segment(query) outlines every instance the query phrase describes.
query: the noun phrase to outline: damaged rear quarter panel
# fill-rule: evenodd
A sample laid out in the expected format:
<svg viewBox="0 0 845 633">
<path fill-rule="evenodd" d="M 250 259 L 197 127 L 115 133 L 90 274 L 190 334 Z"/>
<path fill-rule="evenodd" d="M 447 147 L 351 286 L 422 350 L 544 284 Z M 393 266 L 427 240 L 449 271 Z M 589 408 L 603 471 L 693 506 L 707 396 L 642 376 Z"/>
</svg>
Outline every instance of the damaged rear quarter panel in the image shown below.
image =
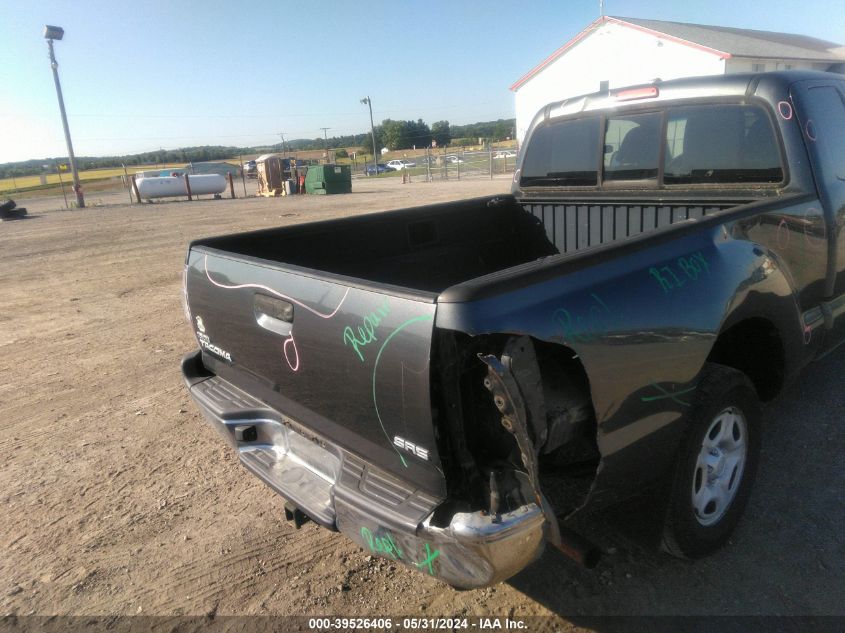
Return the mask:
<svg viewBox="0 0 845 633">
<path fill-rule="evenodd" d="M 574 350 L 588 377 L 597 425 L 597 442 L 602 459 L 587 505 L 594 507 L 609 504 L 633 493 L 661 475 L 674 460 L 685 416 L 691 404 L 699 374 L 723 324 L 732 313 L 747 310 L 749 305 L 781 315 L 780 328 L 792 334 L 801 330 L 793 288 L 764 250 L 748 240 L 731 238 L 732 224 L 711 224 L 677 239 L 651 245 L 648 249 L 632 249 L 572 271 L 566 268 L 568 257 L 560 255 L 559 274 L 544 273 L 545 278 L 532 284 L 529 277 L 519 288 L 475 298 L 446 290 L 438 302 L 436 326 L 473 335 L 504 333 L 527 336 Z M 450 295 L 467 300 L 450 302 Z"/>
</svg>

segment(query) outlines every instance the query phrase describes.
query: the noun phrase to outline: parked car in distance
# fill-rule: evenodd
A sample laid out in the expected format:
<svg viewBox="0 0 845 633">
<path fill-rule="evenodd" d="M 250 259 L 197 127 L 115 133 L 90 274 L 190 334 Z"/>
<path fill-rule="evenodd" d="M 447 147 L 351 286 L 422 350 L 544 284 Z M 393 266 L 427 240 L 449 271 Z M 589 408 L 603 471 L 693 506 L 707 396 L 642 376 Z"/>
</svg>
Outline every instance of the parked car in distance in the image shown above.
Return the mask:
<svg viewBox="0 0 845 633">
<path fill-rule="evenodd" d="M 388 168 L 398 171 L 408 168 L 415 167 L 417 163 L 403 159 L 395 159 L 390 161 L 386 164 Z"/>
<path fill-rule="evenodd" d="M 456 164 L 460 163 L 464 163 L 465 161 L 456 155 L 447 155 L 444 160 L 448 163 Z"/>
<path fill-rule="evenodd" d="M 516 158 L 517 156 L 517 152 L 510 150 L 505 150 L 503 151 L 499 151 L 492 157 L 495 159 L 499 159 Z"/>
<path fill-rule="evenodd" d="M 376 165 L 366 165 L 365 172 L 367 176 L 376 175 L 391 171 L 391 170 L 388 166 L 384 164 L 379 163 Z"/>
<path fill-rule="evenodd" d="M 246 163 L 244 163 L 243 167 L 244 175 L 249 178 L 258 178 L 257 169 L 257 165 L 255 160 L 251 160 Z"/>
</svg>

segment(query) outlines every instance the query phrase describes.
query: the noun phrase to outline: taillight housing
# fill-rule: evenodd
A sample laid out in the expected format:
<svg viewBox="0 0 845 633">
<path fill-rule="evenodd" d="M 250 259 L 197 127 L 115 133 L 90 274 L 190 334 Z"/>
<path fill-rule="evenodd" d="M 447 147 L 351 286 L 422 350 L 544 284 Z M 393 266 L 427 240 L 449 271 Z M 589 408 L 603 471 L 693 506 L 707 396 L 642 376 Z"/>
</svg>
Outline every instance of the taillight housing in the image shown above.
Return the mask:
<svg viewBox="0 0 845 633">
<path fill-rule="evenodd" d="M 626 89 L 614 93 L 614 97 L 616 101 L 627 101 L 654 98 L 659 97 L 659 90 L 657 86 L 650 86 L 638 88 Z"/>
</svg>

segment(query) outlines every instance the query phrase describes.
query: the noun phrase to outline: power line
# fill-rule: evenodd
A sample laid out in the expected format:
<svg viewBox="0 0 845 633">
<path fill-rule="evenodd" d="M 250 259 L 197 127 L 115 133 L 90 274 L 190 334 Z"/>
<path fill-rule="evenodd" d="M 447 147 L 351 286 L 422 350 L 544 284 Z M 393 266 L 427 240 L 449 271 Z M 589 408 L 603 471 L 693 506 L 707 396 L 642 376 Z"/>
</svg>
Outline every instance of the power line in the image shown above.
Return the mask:
<svg viewBox="0 0 845 633">
<path fill-rule="evenodd" d="M 279 132 L 264 132 L 260 133 L 248 133 L 228 135 L 212 135 L 200 133 L 190 135 L 174 136 L 148 136 L 126 137 L 79 137 L 78 140 L 93 141 L 126 140 L 148 140 L 152 141 L 157 140 L 202 139 L 272 138 L 279 135 Z M 485 124 L 494 124 L 500 121 L 511 121 L 515 117 L 509 117 L 490 120 L 480 121 L 464 124 L 450 123 L 450 128 L 460 128 L 474 125 Z M 304 135 L 299 138 L 292 140 L 313 140 L 313 137 Z M 351 132 L 339 136 L 352 136 L 358 134 L 362 132 Z M 286 132 L 285 135 L 289 136 L 292 134 Z M 411 137 L 414 138 L 419 137 L 420 135 Z M 324 129 L 333 129 L 329 127 Z"/>
<path fill-rule="evenodd" d="M 172 118 L 196 118 L 251 119 L 278 119 L 278 114 L 191 114 L 169 113 L 165 114 L 117 113 L 72 113 L 69 117 L 102 118 L 128 118 L 132 119 L 143 118 L 167 119 Z M 451 110 L 465 107 L 466 104 L 453 103 L 428 106 L 419 104 L 402 108 L 386 109 L 379 110 L 384 113 L 393 113 L 406 112 L 412 109 L 422 109 L 429 111 Z M 285 112 L 284 117 L 305 117 L 358 116 L 359 112 L 327 112 L 289 113 Z M 482 102 L 472 102 L 473 106 L 501 103 L 501 99 Z M 12 115 L 0 115 L 1 116 L 14 116 Z M 42 118 L 46 118 L 45 114 Z"/>
</svg>

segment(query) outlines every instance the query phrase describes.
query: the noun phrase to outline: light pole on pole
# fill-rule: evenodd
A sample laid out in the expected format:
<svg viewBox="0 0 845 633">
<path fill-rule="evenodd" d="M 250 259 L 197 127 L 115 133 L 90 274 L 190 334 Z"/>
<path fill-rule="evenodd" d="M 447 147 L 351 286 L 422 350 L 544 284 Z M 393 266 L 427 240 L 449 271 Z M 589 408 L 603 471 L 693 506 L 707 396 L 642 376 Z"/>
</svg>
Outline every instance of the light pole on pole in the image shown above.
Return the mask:
<svg viewBox="0 0 845 633">
<path fill-rule="evenodd" d="M 372 108 L 371 100 L 369 96 L 368 96 L 360 100 L 361 103 L 368 105 L 371 124 L 371 132 L 372 136 L 374 165 L 375 174 L 378 175 L 377 160 L 377 153 L 376 139 L 374 130 L 374 126 Z"/>
<path fill-rule="evenodd" d="M 63 126 L 66 142 L 73 183 L 73 188 L 76 194 L 77 205 L 80 209 L 85 207 L 84 197 L 80 185 L 76 164 L 63 98 L 58 72 L 58 64 L 55 57 L 53 43 L 54 40 L 62 40 L 65 31 L 60 27 L 46 25 L 43 34 L 44 38 L 47 39 L 49 54 Z"/>
<path fill-rule="evenodd" d="M 285 137 L 284 139 L 285 134 L 284 132 L 280 132 L 278 133 L 281 138 L 282 145 L 282 149 L 283 157 L 287 156 L 286 155 L 285 144 Z"/>
</svg>

